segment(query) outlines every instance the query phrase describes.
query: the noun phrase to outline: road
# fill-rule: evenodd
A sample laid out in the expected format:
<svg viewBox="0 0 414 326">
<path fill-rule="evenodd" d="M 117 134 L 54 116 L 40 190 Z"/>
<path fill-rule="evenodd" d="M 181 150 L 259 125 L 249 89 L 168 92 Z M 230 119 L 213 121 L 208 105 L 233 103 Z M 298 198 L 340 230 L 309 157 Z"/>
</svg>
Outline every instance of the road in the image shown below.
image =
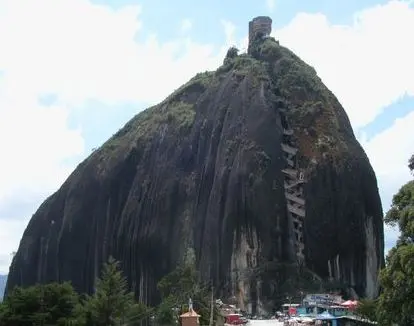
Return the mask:
<svg viewBox="0 0 414 326">
<path fill-rule="evenodd" d="M 283 326 L 283 322 L 278 322 L 278 321 L 274 319 L 269 319 L 271 320 L 250 320 L 250 326 Z"/>
</svg>

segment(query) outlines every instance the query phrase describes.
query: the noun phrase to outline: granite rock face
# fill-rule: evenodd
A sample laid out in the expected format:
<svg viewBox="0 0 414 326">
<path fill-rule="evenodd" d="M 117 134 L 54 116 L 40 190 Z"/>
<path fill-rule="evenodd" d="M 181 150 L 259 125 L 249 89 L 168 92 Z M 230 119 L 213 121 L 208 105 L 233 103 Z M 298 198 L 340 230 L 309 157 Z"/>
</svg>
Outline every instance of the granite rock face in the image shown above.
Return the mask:
<svg viewBox="0 0 414 326">
<path fill-rule="evenodd" d="M 284 295 L 282 276 L 261 271 L 271 264 L 298 266 L 293 269 L 306 269 L 320 280 L 334 279 L 362 296 L 374 297 L 378 291 L 377 274 L 383 263 L 383 234 L 382 211 L 375 175 L 367 157 L 354 135 L 346 113 L 336 98 L 323 84 L 314 70 L 272 38 L 255 42 L 247 55 L 229 56 L 217 71 L 199 74 L 159 104 L 138 114 L 100 148 L 78 166 L 57 192 L 50 196 L 37 210 L 26 229 L 10 269 L 7 289 L 17 285 L 29 285 L 39 282 L 70 280 L 79 291 L 91 292 L 103 262 L 111 255 L 120 261 L 133 289 L 143 302 L 157 301 L 156 282 L 187 257 L 193 255 L 203 278 L 214 282 L 221 296 L 236 296 L 243 308 L 255 310 L 279 294 Z M 292 217 L 288 211 L 283 169 L 287 167 L 283 148 L 286 127 L 292 130 L 291 140 L 297 150 L 295 167 L 304 173 L 306 181 L 302 189 L 306 205 L 302 228 L 304 261 L 297 265 Z"/>
</svg>

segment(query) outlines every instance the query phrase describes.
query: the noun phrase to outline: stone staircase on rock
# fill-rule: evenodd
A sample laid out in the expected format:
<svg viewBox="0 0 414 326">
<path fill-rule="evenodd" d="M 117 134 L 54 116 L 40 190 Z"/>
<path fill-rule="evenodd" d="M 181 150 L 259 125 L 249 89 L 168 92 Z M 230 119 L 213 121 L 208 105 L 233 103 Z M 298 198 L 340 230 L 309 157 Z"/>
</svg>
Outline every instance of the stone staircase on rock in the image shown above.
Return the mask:
<svg viewBox="0 0 414 326">
<path fill-rule="evenodd" d="M 304 251 L 305 247 L 304 234 L 303 236 L 304 221 L 306 214 L 303 186 L 305 182 L 304 173 L 298 166 L 297 161 L 297 154 L 298 150 L 295 146 L 293 136 L 294 134 L 293 129 L 290 128 L 284 112 L 280 112 L 282 124 L 284 128 L 283 133 L 283 141 L 281 146 L 286 163 L 286 167 L 282 171 L 284 174 L 284 188 L 288 214 L 290 221 L 293 226 L 295 254 L 298 262 L 303 264 L 305 260 Z"/>
</svg>

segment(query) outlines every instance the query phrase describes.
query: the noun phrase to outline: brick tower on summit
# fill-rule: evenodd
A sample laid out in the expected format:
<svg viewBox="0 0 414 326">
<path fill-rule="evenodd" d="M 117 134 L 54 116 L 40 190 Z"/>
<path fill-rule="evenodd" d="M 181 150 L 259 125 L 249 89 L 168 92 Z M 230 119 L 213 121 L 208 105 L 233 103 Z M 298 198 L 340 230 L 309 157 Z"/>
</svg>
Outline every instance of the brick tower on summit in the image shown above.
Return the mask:
<svg viewBox="0 0 414 326">
<path fill-rule="evenodd" d="M 252 19 L 249 23 L 249 49 L 251 45 L 257 38 L 261 38 L 269 36 L 271 32 L 272 28 L 272 20 L 270 17 L 266 16 L 259 16 Z"/>
</svg>

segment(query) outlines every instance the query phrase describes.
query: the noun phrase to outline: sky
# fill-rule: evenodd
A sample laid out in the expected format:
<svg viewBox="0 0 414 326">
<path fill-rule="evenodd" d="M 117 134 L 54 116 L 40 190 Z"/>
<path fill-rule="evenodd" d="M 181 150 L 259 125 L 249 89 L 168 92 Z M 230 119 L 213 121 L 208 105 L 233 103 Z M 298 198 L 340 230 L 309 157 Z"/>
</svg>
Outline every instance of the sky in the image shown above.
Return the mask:
<svg viewBox="0 0 414 326">
<path fill-rule="evenodd" d="M 163 0 L 0 0 L 0 178 L 0 273 L 7 273 L 13 251 L 17 250 L 20 239 L 29 219 L 46 197 L 54 193 L 77 165 L 133 116 L 148 106 L 159 102 L 198 72 L 216 69 L 221 63 L 228 48 L 234 45 L 245 51 L 247 40 L 248 20 L 259 15 L 269 15 L 273 20 L 273 36 L 315 68 L 318 74 L 343 105 L 351 121 L 355 133 L 368 155 L 377 176 L 384 212 L 389 208 L 393 194 L 412 177 L 407 168 L 408 157 L 414 152 L 414 133 L 409 126 L 414 126 L 414 43 L 411 38 L 414 27 L 414 1 L 333 0 L 229 0 L 223 1 Z M 394 245 L 398 231 L 386 228 L 386 250 Z"/>
</svg>

